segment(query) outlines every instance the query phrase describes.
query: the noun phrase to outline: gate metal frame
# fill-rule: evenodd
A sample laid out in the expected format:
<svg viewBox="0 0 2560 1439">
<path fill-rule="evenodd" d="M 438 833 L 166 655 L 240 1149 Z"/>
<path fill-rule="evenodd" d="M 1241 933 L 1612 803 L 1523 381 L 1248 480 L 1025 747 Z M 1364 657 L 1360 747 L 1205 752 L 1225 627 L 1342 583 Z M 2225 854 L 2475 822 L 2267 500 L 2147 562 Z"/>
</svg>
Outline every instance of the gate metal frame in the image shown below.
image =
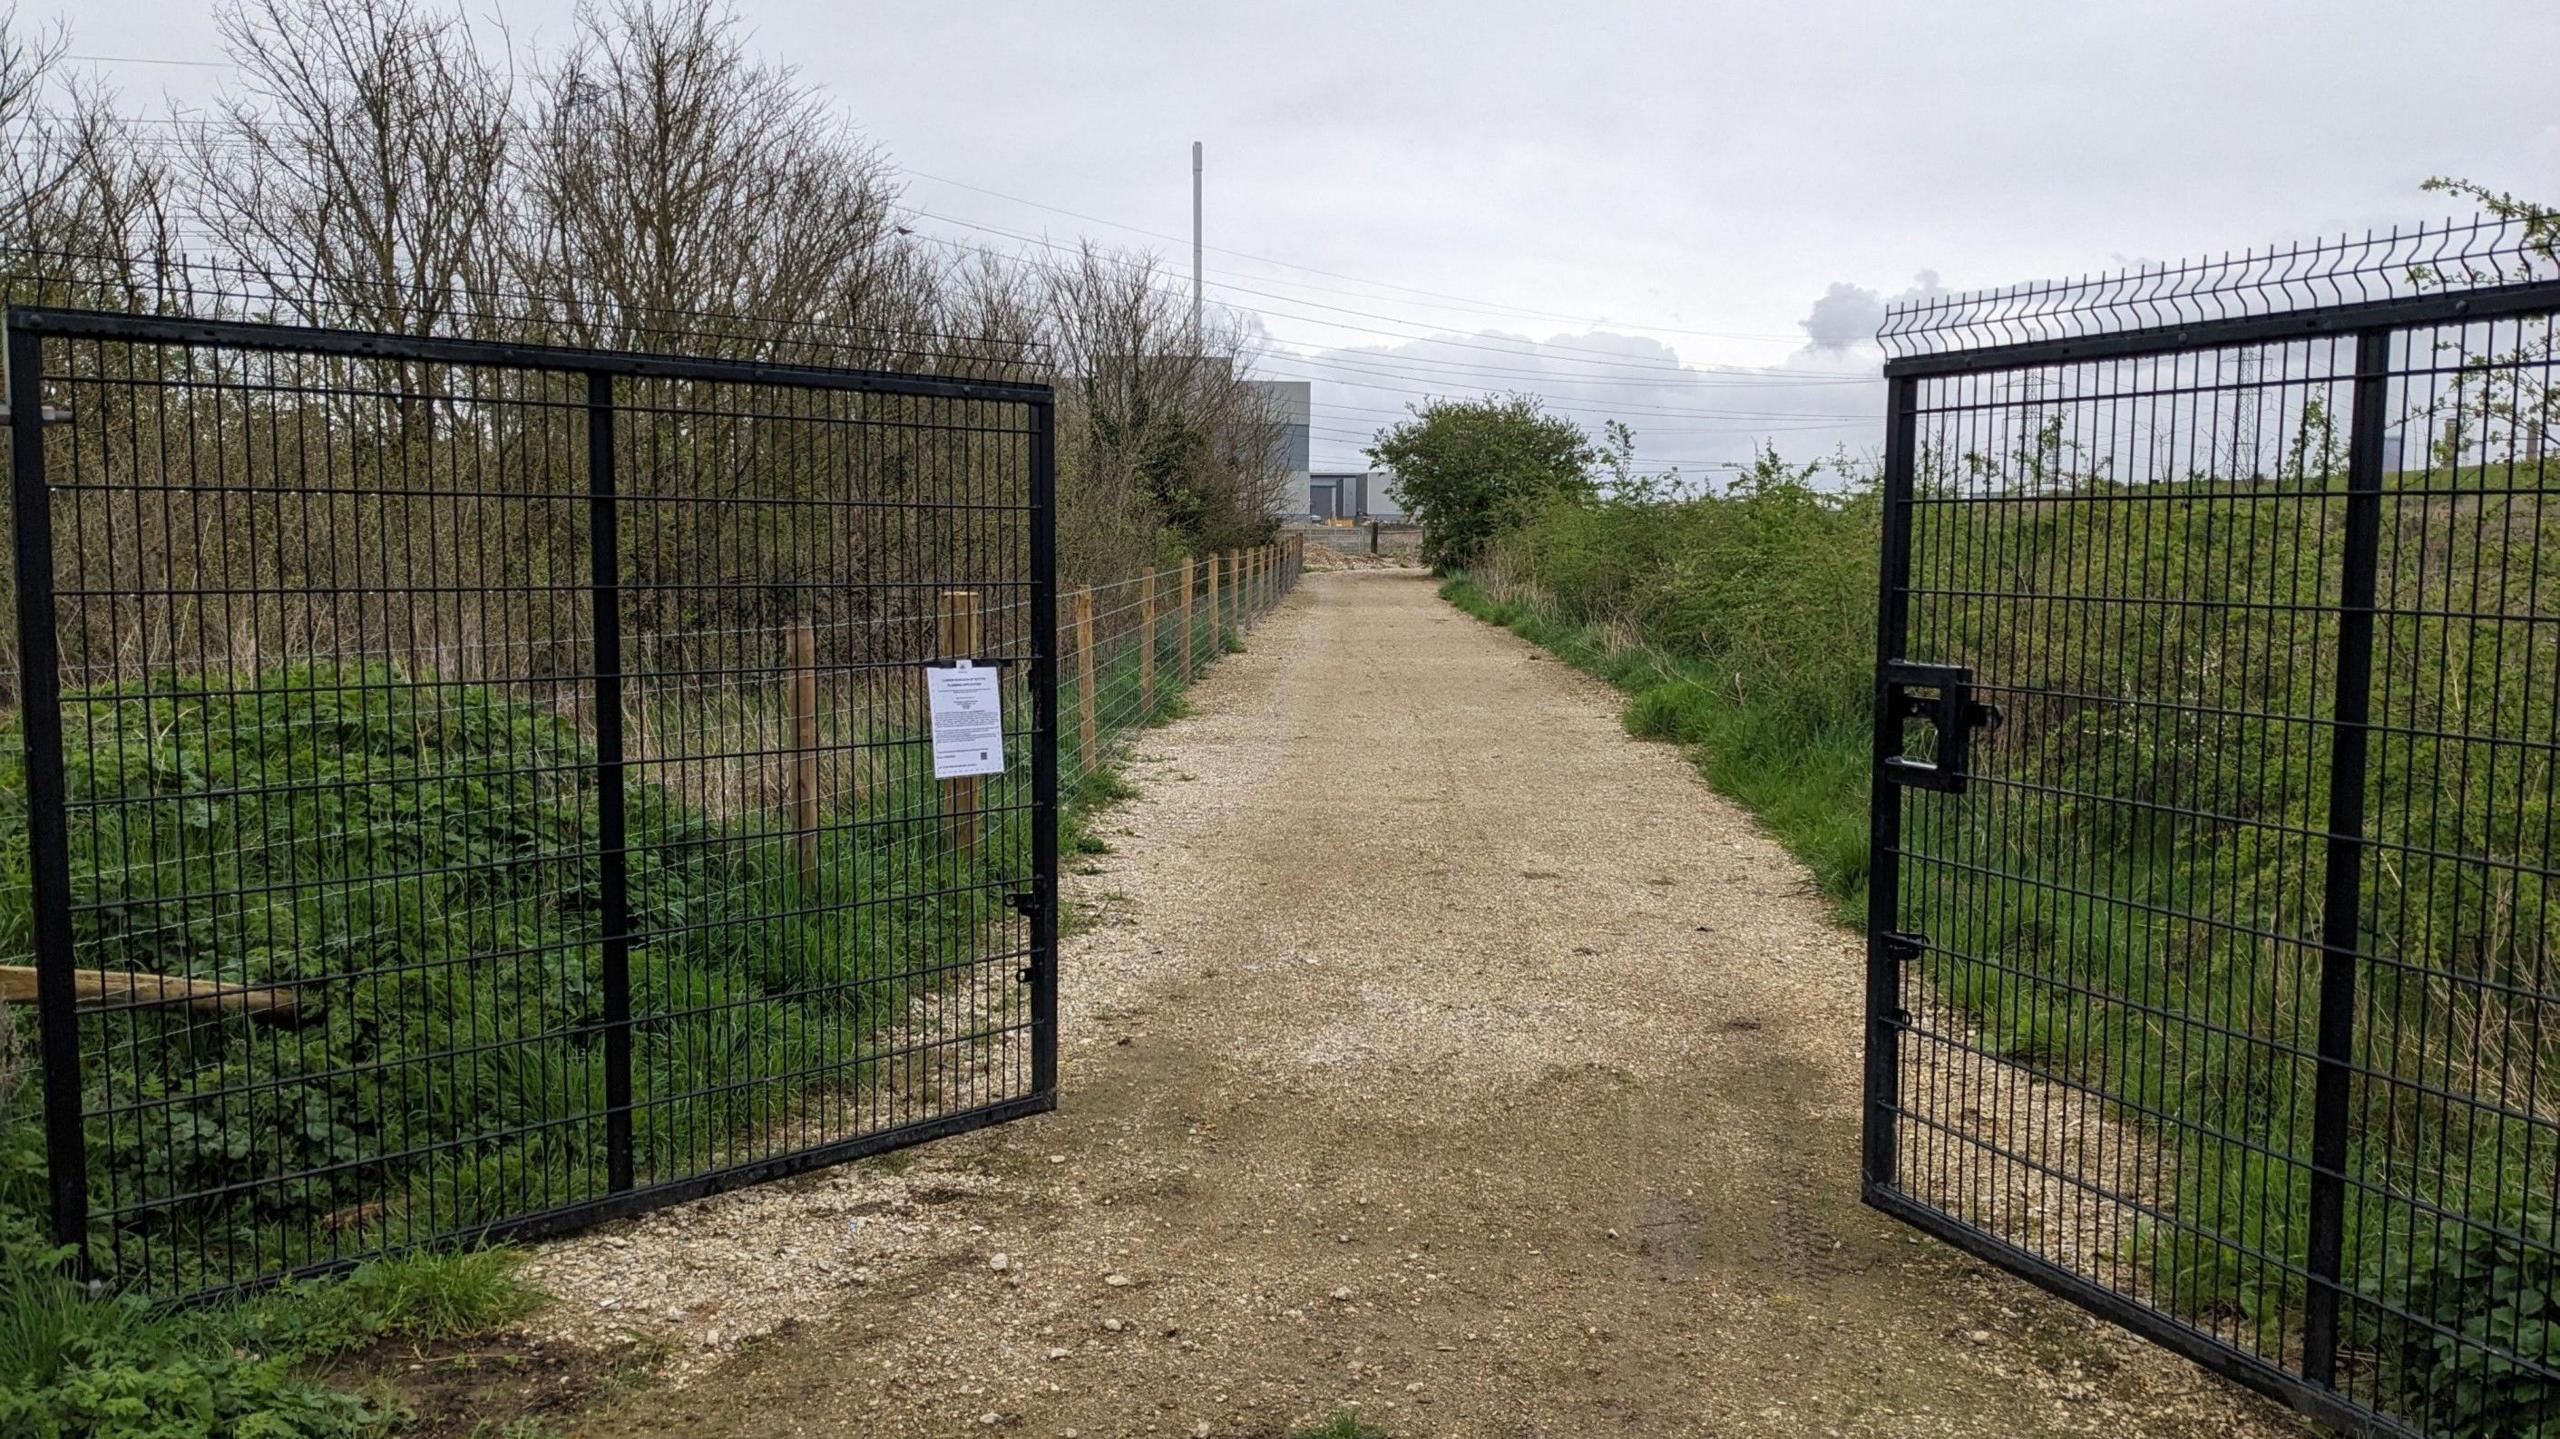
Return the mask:
<svg viewBox="0 0 2560 1439">
<path fill-rule="evenodd" d="M 2346 1191 L 2359 970 L 2369 962 L 2356 937 L 2364 854 L 2373 842 L 2364 815 L 2380 532 L 2391 380 L 2411 372 L 2394 364 L 2391 341 L 2406 330 L 2560 314 L 2560 273 L 2549 234 L 2518 217 L 2284 248 L 2061 283 L 1928 298 L 1895 306 L 1878 337 L 1888 351 L 1868 882 L 1861 1186 L 1863 1202 L 2228 1377 L 2354 1435 L 2422 1436 L 2427 1431 L 2360 1399 L 2340 1386 L 2340 1305 L 2352 1292 L 2340 1274 Z M 1905 1005 L 1930 940 L 1906 929 L 1900 903 L 1906 798 L 1964 788 L 1965 731 L 1999 719 L 1962 692 L 1969 674 L 1908 657 L 1922 382 L 2089 361 L 2130 360 L 2329 337 L 2355 344 L 2344 497 L 2345 525 L 2321 911 L 2319 932 L 2318 1055 L 2310 1154 L 2285 1154 L 2310 1172 L 2309 1278 L 2298 1362 L 2243 1346 L 1937 1206 L 1904 1185 L 1901 1121 L 1918 1114 L 1901 1095 L 1903 1036 L 1916 1022 Z M 1907 719 L 1937 719 L 1940 757 L 1955 756 L 1953 770 L 1905 757 Z M 2140 1203 L 2082 1180 L 2119 1205 Z M 1934 703 L 1910 691 L 1938 687 Z"/>
<path fill-rule="evenodd" d="M 88 1258 L 91 1224 L 67 825 L 52 491 L 47 470 L 45 342 L 67 340 L 449 366 L 586 377 L 589 586 L 593 601 L 593 675 L 597 733 L 593 748 L 604 1018 L 599 1023 L 607 1060 L 608 1193 L 283 1270 L 234 1274 L 227 1283 L 155 1297 L 199 1300 L 336 1270 L 420 1244 L 532 1239 L 1056 1109 L 1057 1098 L 1058 815 L 1054 392 L 1045 384 L 61 308 L 11 305 L 4 321 L 8 413 L 45 419 L 11 426 L 16 594 L 45 1130 L 54 1239 Z M 633 1174 L 630 957 L 635 937 L 624 894 L 631 850 L 622 831 L 627 778 L 619 700 L 622 666 L 615 425 L 617 379 L 719 384 L 1020 406 L 1026 418 L 1028 572 L 1015 584 L 1027 597 L 1026 653 L 981 661 L 1026 668 L 1030 713 L 1030 872 L 1011 906 L 1027 923 L 1028 959 L 1015 981 L 1028 987 L 1029 1080 L 1027 1092 L 783 1153 L 641 1183 Z"/>
</svg>

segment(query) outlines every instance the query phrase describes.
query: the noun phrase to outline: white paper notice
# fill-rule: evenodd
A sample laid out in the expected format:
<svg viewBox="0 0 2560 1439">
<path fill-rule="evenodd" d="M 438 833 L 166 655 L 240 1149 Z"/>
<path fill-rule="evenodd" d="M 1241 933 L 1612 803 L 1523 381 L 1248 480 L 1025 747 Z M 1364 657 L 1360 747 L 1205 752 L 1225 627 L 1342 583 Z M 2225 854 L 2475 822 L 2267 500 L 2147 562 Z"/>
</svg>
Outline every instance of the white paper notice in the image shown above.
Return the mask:
<svg viewBox="0 0 2560 1439">
<path fill-rule="evenodd" d="M 951 667 L 926 667 L 934 777 L 939 779 L 996 774 L 1005 770 L 1002 742 L 1001 669 L 992 667 L 979 668 L 964 660 Z"/>
</svg>

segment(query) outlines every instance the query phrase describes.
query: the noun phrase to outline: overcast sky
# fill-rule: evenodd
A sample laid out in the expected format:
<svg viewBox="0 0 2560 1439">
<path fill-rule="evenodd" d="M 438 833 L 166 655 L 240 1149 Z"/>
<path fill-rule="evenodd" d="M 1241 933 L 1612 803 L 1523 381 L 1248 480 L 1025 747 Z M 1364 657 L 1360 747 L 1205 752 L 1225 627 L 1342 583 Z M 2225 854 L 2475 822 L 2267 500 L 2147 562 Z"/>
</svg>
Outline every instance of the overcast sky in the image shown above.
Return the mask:
<svg viewBox="0 0 2560 1439">
<path fill-rule="evenodd" d="M 1931 280 L 1963 289 L 2444 215 L 2418 182 L 2447 171 L 2548 200 L 2560 193 L 2560 5 L 2548 0 L 2442 4 L 2054 3 L 1306 3 L 863 3 L 739 0 L 760 46 L 826 88 L 902 169 L 923 230 L 1025 250 L 985 228 L 1065 242 L 1082 235 L 1154 249 L 1187 273 L 1191 140 L 1207 144 L 1211 297 L 1261 314 L 1273 349 L 1264 374 L 1317 377 L 1316 466 L 1350 464 L 1373 426 L 1425 393 L 1531 388 L 1580 418 L 1623 415 L 1651 461 L 1732 461 L 1765 433 L 1792 454 L 1877 447 L 1878 385 L 1829 381 L 1872 373 L 1879 300 Z M 62 17 L 136 110 L 208 98 L 223 70 L 136 62 L 220 59 L 203 0 L 21 0 L 21 18 Z M 572 0 L 468 0 L 525 52 L 564 39 Z"/>
</svg>

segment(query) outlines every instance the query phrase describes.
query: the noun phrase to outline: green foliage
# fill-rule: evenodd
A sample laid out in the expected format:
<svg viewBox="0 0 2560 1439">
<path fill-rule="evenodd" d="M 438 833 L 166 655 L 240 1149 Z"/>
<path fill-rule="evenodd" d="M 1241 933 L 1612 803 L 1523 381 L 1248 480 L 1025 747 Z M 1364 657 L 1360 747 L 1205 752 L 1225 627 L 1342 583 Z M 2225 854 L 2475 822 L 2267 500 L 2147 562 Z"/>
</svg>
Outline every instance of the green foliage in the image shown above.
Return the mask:
<svg viewBox="0 0 2560 1439">
<path fill-rule="evenodd" d="M 1570 420 L 1546 415 L 1539 400 L 1526 394 L 1478 400 L 1434 399 L 1414 409 L 1413 418 L 1380 433 L 1366 454 L 1395 473 L 1394 494 L 1409 516 L 1423 527 L 1422 560 L 1443 573 L 1474 563 L 1496 538 L 1554 500 L 1587 497 L 1593 489 L 1592 468 L 1598 457 L 1586 433 Z"/>
<path fill-rule="evenodd" d="M 340 1278 L 300 1282 L 224 1308 L 158 1314 L 134 1298 L 97 1297 L 66 1276 L 56 1256 L 0 1264 L 0 1434 L 118 1439 L 338 1439 L 386 1433 L 401 1417 L 396 1409 L 370 1397 L 334 1390 L 308 1372 L 320 1362 L 385 1339 L 422 1342 L 482 1332 L 524 1314 L 537 1298 L 515 1280 L 512 1254 L 486 1250 L 444 1255 L 416 1255 L 367 1264 Z"/>
<path fill-rule="evenodd" d="M 1292 1430 L 1287 1439 L 1385 1439 L 1387 1430 L 1362 1422 L 1354 1411 L 1344 1409 L 1336 1411 L 1322 1422 Z"/>
<path fill-rule="evenodd" d="M 27 1439 L 339 1439 L 388 1433 L 399 1416 L 371 1401 L 298 1377 L 279 1361 L 243 1359 L 211 1352 L 169 1354 L 156 1343 L 117 1343 L 88 1335 L 72 1346 L 73 1362 L 53 1382 L 0 1389 L 0 1431 Z"/>
<path fill-rule="evenodd" d="M 332 1388 L 305 1372 L 314 1363 L 384 1338 L 433 1339 L 476 1332 L 519 1316 L 537 1299 L 514 1279 L 514 1259 L 500 1250 L 413 1256 L 367 1264 L 341 1278 L 297 1283 L 227 1308 L 157 1312 L 140 1299 L 95 1293 L 67 1271 L 70 1252 L 45 1244 L 35 1218 L 43 1176 L 38 1129 L 24 1085 L 0 1088 L 0 1434 L 38 1439 L 351 1439 L 388 1433 L 402 1417 L 394 1405 Z"/>
<path fill-rule="evenodd" d="M 419 687 L 377 667 L 302 665 L 244 676 L 155 676 L 148 691 L 91 690 L 66 700 L 89 741 L 69 748 L 70 792 L 106 801 L 74 812 L 71 846 L 83 952 L 106 966 L 246 982 L 294 981 L 318 1020 L 288 1027 L 153 1010 L 84 1017 L 92 1052 L 152 1054 L 153 1063 L 89 1066 L 89 1108 L 143 1116 L 91 1130 L 91 1182 L 137 1210 L 123 1228 L 94 1235 L 93 1257 L 110 1280 L 145 1240 L 160 1265 L 205 1263 L 155 1280 L 187 1289 L 393 1242 L 418 1228 L 458 1229 L 604 1192 L 601 959 L 590 756 L 567 718 L 474 687 Z M 883 898 L 811 911 L 786 841 L 711 818 L 679 794 L 642 781 L 629 794 L 634 924 L 659 936 L 634 974 L 635 1147 L 643 1178 L 700 1164 L 705 1137 L 759 1135 L 794 1105 L 804 1074 L 860 1083 L 867 1035 L 898 1008 L 911 954 L 941 948 L 991 917 L 987 893 L 948 884 L 928 776 L 898 774 L 822 848 L 821 891 Z M 10 738 L 0 852 L 23 867 L 24 815 Z M 0 943 L 25 944 L 25 893 L 0 896 Z M 722 914 L 801 916 L 789 925 L 707 924 Z"/>
<path fill-rule="evenodd" d="M 2407 1314 L 2358 1310 L 2404 1403 L 2430 1419 L 2430 1432 L 2448 1439 L 2560 1439 L 2560 1384 L 2543 1376 L 2560 1368 L 2560 1263 L 2552 1253 L 2560 1238 L 2547 1214 L 2527 1208 L 2499 1221 L 2530 1242 L 2520 1243 L 2497 1228 L 2468 1224 L 2445 1224 L 2434 1236 L 2432 1263 L 2412 1266 L 2420 1276 L 2400 1304 Z M 2368 1292 L 2387 1292 L 2387 1279 L 2368 1274 Z M 2514 1354 L 2545 1372 L 2535 1372 L 2507 1357 Z"/>
<path fill-rule="evenodd" d="M 524 1316 L 540 1302 L 540 1296 L 517 1279 L 518 1255 L 503 1248 L 444 1252 L 419 1251 L 369 1262 L 340 1277 L 294 1283 L 191 1318 L 207 1339 L 302 1364 L 323 1360 L 385 1340 L 427 1342 L 484 1332 Z"/>
</svg>

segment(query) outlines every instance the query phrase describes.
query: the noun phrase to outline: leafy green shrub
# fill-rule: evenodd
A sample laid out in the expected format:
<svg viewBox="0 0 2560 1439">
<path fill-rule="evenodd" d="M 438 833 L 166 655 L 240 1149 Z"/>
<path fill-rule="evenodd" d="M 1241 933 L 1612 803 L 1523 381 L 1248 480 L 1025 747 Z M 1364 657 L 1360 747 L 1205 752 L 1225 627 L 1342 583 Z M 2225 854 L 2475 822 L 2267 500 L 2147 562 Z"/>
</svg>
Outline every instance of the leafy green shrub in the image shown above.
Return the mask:
<svg viewBox="0 0 2560 1439">
<path fill-rule="evenodd" d="M 319 1352 L 243 1352 L 253 1333 L 234 1328 L 223 1310 L 163 1316 L 135 1298 L 98 1296 L 68 1273 L 69 1252 L 46 1244 L 35 1219 L 43 1172 L 36 1124 L 22 1086 L 0 1090 L 0 1434 L 27 1439 L 346 1439 L 385 1432 L 396 1413 L 368 1398 L 338 1392 L 293 1371 L 294 1359 Z M 414 1276 L 393 1292 L 404 1301 L 379 1308 L 393 1321 L 466 1325 L 491 1312 L 490 1261 L 479 1260 L 468 1282 L 432 1306 L 417 1297 L 428 1287 Z M 385 1295 L 380 1285 L 304 1286 L 312 1295 L 343 1287 L 321 1310 L 336 1333 L 362 1328 Z M 294 1295 L 260 1300 L 267 1313 L 283 1317 L 299 1299 Z"/>
<path fill-rule="evenodd" d="M 1515 395 L 1474 400 L 1435 399 L 1415 409 L 1413 418 L 1380 433 L 1368 454 L 1395 473 L 1394 493 L 1409 515 L 1423 527 L 1421 559 L 1443 573 L 1476 562 L 1490 545 L 1553 498 L 1589 496 L 1596 455 L 1585 432 L 1569 419 L 1547 415 L 1534 396 Z"/>
<path fill-rule="evenodd" d="M 2560 1372 L 2560 1260 L 2553 1255 L 2560 1238 L 2547 1214 L 2525 1210 L 2517 1232 L 2530 1242 L 2521 1243 L 2495 1228 L 2469 1224 L 2445 1224 L 2431 1246 L 2432 1258 L 2394 1304 L 2417 1321 L 2367 1310 L 2365 1322 L 2393 1387 L 2410 1413 L 2426 1417 L 2430 1433 L 2449 1439 L 2560 1439 L 2560 1384 L 2505 1356 L 2516 1355 L 2547 1372 Z M 2398 1287 L 2378 1265 L 2363 1285 L 2367 1293 L 2389 1293 Z"/>
</svg>

